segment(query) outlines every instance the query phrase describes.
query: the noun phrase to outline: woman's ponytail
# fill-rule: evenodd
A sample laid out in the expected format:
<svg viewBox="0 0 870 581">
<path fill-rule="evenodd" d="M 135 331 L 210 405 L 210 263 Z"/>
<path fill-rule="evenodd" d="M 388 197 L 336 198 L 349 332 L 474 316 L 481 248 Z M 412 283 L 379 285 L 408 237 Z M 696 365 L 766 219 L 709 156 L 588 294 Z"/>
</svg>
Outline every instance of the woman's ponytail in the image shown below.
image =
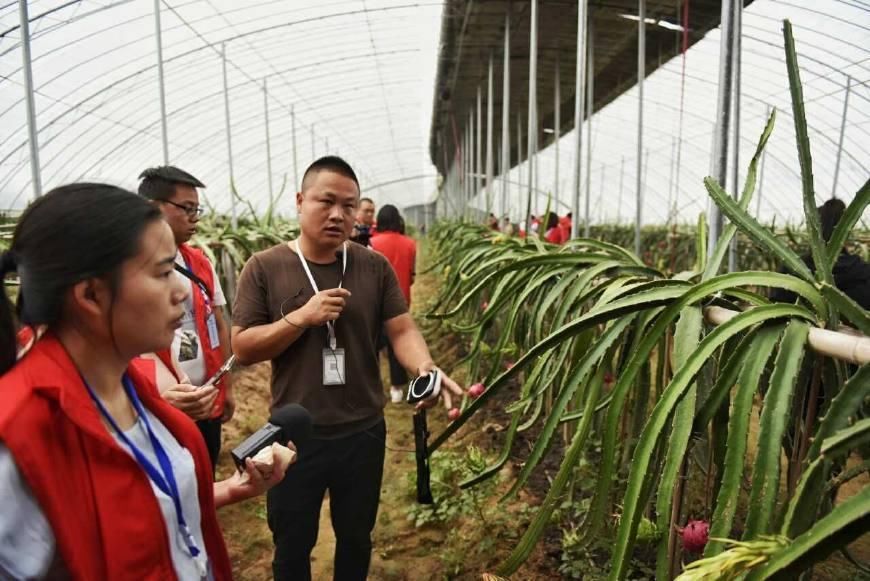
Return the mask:
<svg viewBox="0 0 870 581">
<path fill-rule="evenodd" d="M 17 348 L 16 325 L 12 304 L 7 294 L 5 284 L 0 299 L 0 376 L 12 368 L 16 362 Z M 8 274 L 16 271 L 17 267 L 14 253 L 10 251 L 4 251 L 0 257 L 0 280 L 4 281 Z"/>
</svg>

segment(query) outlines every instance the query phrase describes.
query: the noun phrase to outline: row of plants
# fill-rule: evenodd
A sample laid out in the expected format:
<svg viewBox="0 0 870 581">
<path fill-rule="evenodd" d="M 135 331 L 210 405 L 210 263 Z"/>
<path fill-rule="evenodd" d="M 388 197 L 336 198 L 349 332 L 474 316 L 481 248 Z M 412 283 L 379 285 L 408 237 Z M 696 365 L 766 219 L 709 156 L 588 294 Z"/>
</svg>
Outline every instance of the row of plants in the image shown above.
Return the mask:
<svg viewBox="0 0 870 581">
<path fill-rule="evenodd" d="M 664 225 L 652 225 L 644 226 L 641 231 L 641 244 L 642 252 L 640 256 L 644 263 L 664 272 L 673 273 L 690 270 L 697 261 L 697 229 L 695 224 L 675 224 L 670 226 Z M 760 252 L 758 246 L 748 237 L 739 232 L 735 235 L 737 267 L 744 270 L 777 270 L 780 264 L 776 256 L 768 253 Z M 625 248 L 634 248 L 634 226 L 619 224 L 601 224 L 590 226 L 590 238 L 604 240 Z M 778 238 L 799 256 L 810 255 L 809 241 L 805 232 L 790 226 L 779 228 L 774 221 L 765 225 L 769 232 Z M 848 251 L 870 261 L 870 231 L 853 231 L 848 244 Z"/>
<path fill-rule="evenodd" d="M 429 444 L 433 454 L 474 414 L 510 385 L 519 386 L 506 410 L 512 417 L 497 459 L 461 484 L 465 487 L 479 486 L 502 470 L 518 434 L 533 427 L 539 434 L 504 499 L 516 498 L 559 436 L 566 442 L 559 469 L 519 542 L 497 570 L 500 575 L 513 575 L 527 558 L 557 511 L 581 489 L 589 490 L 588 502 L 577 512 L 572 548 L 588 547 L 605 539 L 610 546 L 609 579 L 626 579 L 639 537 L 655 539 L 655 578 L 785 578 L 791 578 L 870 528 L 870 485 L 845 500 L 835 501 L 838 487 L 868 470 L 870 368 L 815 354 L 807 346 L 812 330 L 848 324 L 870 336 L 870 314 L 835 287 L 831 270 L 848 236 L 870 202 L 870 180 L 856 194 L 827 244 L 822 238 L 814 194 L 811 157 L 791 25 L 784 22 L 786 55 L 801 170 L 808 250 L 816 270 L 811 270 L 797 252 L 747 213 L 754 189 L 758 159 L 774 126 L 775 110 L 763 131 L 738 200 L 711 178 L 704 180 L 705 190 L 730 221 L 714 248 L 706 248 L 706 228 L 702 217 L 696 230 L 694 264 L 676 273 L 636 256 L 619 245 L 597 239 L 575 239 L 560 247 L 502 236 L 465 223 L 440 223 L 431 233 L 444 286 L 427 317 L 468 338 L 468 354 L 461 362 L 486 388 L 478 398 L 464 402 L 462 414 Z M 739 232 L 790 275 L 768 267 L 720 274 L 729 246 Z M 772 304 L 763 291 L 782 288 L 798 295 L 796 304 Z M 737 314 L 718 325 L 708 324 L 704 314 L 714 307 L 726 307 Z M 703 557 L 681 571 L 684 548 L 702 551 Z M 578 466 L 591 457 L 597 464 L 578 481 Z M 784 475 L 779 461 L 783 452 L 788 461 Z M 758 423 L 757 437 L 750 437 L 751 424 Z M 704 522 L 689 525 L 689 515 Z"/>
</svg>

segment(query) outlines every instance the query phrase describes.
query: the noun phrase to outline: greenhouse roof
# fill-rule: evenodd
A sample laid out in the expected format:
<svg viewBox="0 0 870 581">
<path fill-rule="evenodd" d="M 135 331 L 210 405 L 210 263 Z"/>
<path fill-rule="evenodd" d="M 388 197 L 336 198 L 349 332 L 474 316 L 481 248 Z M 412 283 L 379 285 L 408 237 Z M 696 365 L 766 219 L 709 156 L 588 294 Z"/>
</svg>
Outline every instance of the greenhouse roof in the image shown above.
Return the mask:
<svg viewBox="0 0 870 581">
<path fill-rule="evenodd" d="M 501 136 L 503 62 L 506 15 L 510 12 L 510 124 L 527 112 L 529 87 L 530 3 L 505 0 L 482 2 L 451 0 L 446 3 L 442 23 L 442 33 L 430 149 L 433 163 L 444 173 L 444 158 L 452 159 L 454 153 L 453 124 L 465 122 L 464 114 L 475 108 L 478 88 L 482 88 L 485 100 L 489 57 L 493 57 L 494 74 L 498 88 L 494 102 L 494 133 Z M 537 99 L 540 119 L 538 140 L 542 146 L 553 142 L 555 132 L 542 129 L 554 127 L 556 68 L 560 69 L 560 125 L 562 134 L 574 127 L 574 107 L 578 1 L 554 1 L 539 3 L 538 24 Z M 615 99 L 637 82 L 637 0 L 614 0 L 607 2 L 589 2 L 595 59 L 594 98 L 596 111 Z M 656 24 L 648 27 L 646 43 L 647 75 L 679 53 L 682 44 L 680 3 L 669 0 L 647 0 L 645 18 Z M 691 5 L 691 25 L 686 41 L 690 47 L 720 23 L 720 0 L 692 0 Z M 512 166 L 517 162 L 517 148 L 514 142 L 511 153 Z"/>
<path fill-rule="evenodd" d="M 209 186 L 204 192 L 208 201 L 225 212 L 229 206 L 229 173 L 221 50 L 225 45 L 234 177 L 238 193 L 262 212 L 267 207 L 270 188 L 276 197 L 286 177 L 286 193 L 277 206 L 287 215 L 296 212 L 292 197 L 304 169 L 317 156 L 336 152 L 356 167 L 366 194 L 402 205 L 404 198 L 423 199 L 421 175 L 435 178 L 426 153 L 441 2 L 358 0 L 236 2 L 228 0 L 159 0 L 170 162 L 193 173 Z M 93 1 L 38 0 L 29 2 L 35 100 L 43 189 L 79 179 L 105 180 L 135 189 L 139 172 L 163 161 L 154 2 L 142 0 Z M 0 14 L 0 208 L 22 208 L 32 196 L 18 2 L 4 2 Z M 266 95 L 272 172 L 267 169 Z M 297 157 L 294 161 L 291 112 L 295 117 Z"/>
<path fill-rule="evenodd" d="M 742 188 L 745 171 L 770 110 L 777 109 L 777 123 L 762 162 L 757 193 L 751 209 L 765 222 L 799 222 L 803 217 L 801 187 L 782 31 L 784 18 L 793 23 L 814 163 L 815 193 L 819 203 L 835 194 L 848 202 L 870 176 L 870 2 L 823 0 L 811 3 L 786 0 L 754 0 L 742 13 L 739 179 Z M 643 222 L 692 221 L 709 206 L 702 179 L 710 173 L 717 114 L 721 30 L 715 27 L 717 3 L 692 0 L 681 2 L 647 2 L 646 26 L 647 48 L 640 196 Z M 466 12 L 445 10 L 442 36 L 453 40 L 442 46 L 430 154 L 438 167 L 453 166 L 469 126 L 473 134 L 467 148 L 476 156 L 476 98 L 480 88 L 485 128 L 488 60 L 492 53 L 494 74 L 495 177 L 489 205 L 483 189 L 471 204 L 522 220 L 530 184 L 527 159 L 529 36 L 527 3 L 512 2 L 510 170 L 505 176 L 500 165 L 502 70 L 506 2 L 488 2 Z M 580 186 L 582 201 L 589 192 L 591 223 L 634 220 L 638 169 L 637 2 L 589 2 L 595 66 L 594 91 L 595 114 L 585 123 Z M 550 195 L 562 214 L 570 209 L 574 188 L 574 92 L 577 13 L 573 3 L 540 3 L 537 84 L 539 154 L 532 213 L 543 212 Z M 561 136 L 558 149 L 554 146 L 555 58 L 561 62 Z M 682 20 L 677 9 L 688 7 L 688 49 L 683 56 L 676 53 Z M 517 123 L 522 136 L 520 164 L 517 153 Z M 502 184 L 507 184 L 506 208 L 501 205 Z"/>
<path fill-rule="evenodd" d="M 108 181 L 135 189 L 140 170 L 163 162 L 155 6 L 159 7 L 169 161 L 205 181 L 207 202 L 222 211 L 230 210 L 230 145 L 233 181 L 241 198 L 262 212 L 287 182 L 277 208 L 289 216 L 295 212 L 291 196 L 308 162 L 327 152 L 343 155 L 358 169 L 364 193 L 379 202 L 408 207 L 431 199 L 445 167 L 435 143 L 443 137 L 448 110 L 454 112 L 461 133 L 480 85 L 484 95 L 488 54 L 495 56 L 495 107 L 501 102 L 501 57 L 506 1 L 428 2 L 365 0 L 231 2 L 227 0 L 33 0 L 28 5 L 41 189 L 81 179 Z M 812 143 L 818 201 L 835 193 L 848 201 L 868 178 L 870 116 L 870 3 L 860 0 L 754 0 L 743 13 L 739 167 L 745 168 L 769 107 L 778 109 L 777 125 L 765 156 L 759 211 L 763 219 L 798 221 L 801 214 L 800 186 L 781 31 L 783 17 L 793 21 Z M 648 11 L 642 192 L 644 221 L 693 220 L 708 202 L 700 179 L 710 172 L 719 64 L 718 2 L 689 0 L 689 47 L 684 60 L 678 53 L 680 1 L 648 0 Z M 595 114 L 591 120 L 591 148 L 584 150 L 583 190 L 591 193 L 594 221 L 628 220 L 634 213 L 638 95 L 635 87 L 637 3 L 629 0 L 589 1 L 595 50 Z M 575 2 L 541 0 L 539 69 L 540 143 L 536 206 L 544 206 L 547 193 L 559 193 L 563 209 L 573 185 L 573 101 L 576 19 Z M 5 2 L 0 13 L 0 208 L 22 209 L 33 196 L 18 2 Z M 513 0 L 512 105 L 525 123 L 523 85 L 528 69 L 528 1 Z M 493 207 L 519 218 L 521 188 L 529 173 L 513 152 L 510 172 L 494 184 L 508 183 L 507 207 Z M 555 54 L 560 54 L 562 105 L 558 171 L 553 136 Z M 225 49 L 231 140 L 227 140 L 222 53 Z"/>
</svg>

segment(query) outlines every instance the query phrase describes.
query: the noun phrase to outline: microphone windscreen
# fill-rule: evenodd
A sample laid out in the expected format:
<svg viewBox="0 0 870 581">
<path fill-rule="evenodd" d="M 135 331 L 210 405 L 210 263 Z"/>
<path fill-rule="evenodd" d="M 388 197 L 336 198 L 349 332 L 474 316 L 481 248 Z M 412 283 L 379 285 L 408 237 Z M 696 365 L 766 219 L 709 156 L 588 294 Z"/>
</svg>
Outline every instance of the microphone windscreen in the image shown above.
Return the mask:
<svg viewBox="0 0 870 581">
<path fill-rule="evenodd" d="M 284 439 L 283 444 L 288 440 L 292 441 L 298 450 L 310 436 L 312 431 L 312 425 L 310 413 L 302 406 L 297 404 L 288 404 L 281 407 L 274 409 L 268 422 L 282 429 Z"/>
</svg>

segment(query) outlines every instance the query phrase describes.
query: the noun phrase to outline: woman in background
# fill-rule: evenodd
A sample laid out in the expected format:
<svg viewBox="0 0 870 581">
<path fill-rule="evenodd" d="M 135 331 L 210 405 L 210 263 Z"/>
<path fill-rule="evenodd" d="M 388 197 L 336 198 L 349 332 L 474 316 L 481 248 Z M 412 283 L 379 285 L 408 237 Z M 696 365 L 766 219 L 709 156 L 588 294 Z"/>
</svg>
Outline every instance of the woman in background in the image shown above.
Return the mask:
<svg viewBox="0 0 870 581">
<path fill-rule="evenodd" d="M 397 276 L 398 282 L 409 308 L 411 301 L 411 289 L 415 276 L 416 244 L 414 240 L 404 234 L 404 222 L 398 210 L 395 206 L 387 204 L 382 207 L 377 216 L 378 228 L 370 243 L 373 249 L 385 256 L 392 266 Z M 404 387 L 408 382 L 407 372 L 397 360 L 388 342 L 387 347 L 391 385 L 390 392 L 392 403 L 402 402 L 404 395 Z"/>
<path fill-rule="evenodd" d="M 181 319 L 186 290 L 173 274 L 175 240 L 157 208 L 130 192 L 103 184 L 75 184 L 55 189 L 31 204 L 18 222 L 10 249 L 0 259 L 1 275 L 17 272 L 21 281 L 16 312 L 19 323 L 44 331 L 18 359 L 15 317 L 7 296 L 0 297 L 0 488 L 4 504 L 0 522 L 0 578 L 149 579 L 231 579 L 230 563 L 214 509 L 261 493 L 282 479 L 288 462 L 279 463 L 266 479 L 248 459 L 246 472 L 213 484 L 209 456 L 195 423 L 160 397 L 150 376 L 135 358 L 141 353 L 156 351 L 168 346 Z"/>
</svg>

